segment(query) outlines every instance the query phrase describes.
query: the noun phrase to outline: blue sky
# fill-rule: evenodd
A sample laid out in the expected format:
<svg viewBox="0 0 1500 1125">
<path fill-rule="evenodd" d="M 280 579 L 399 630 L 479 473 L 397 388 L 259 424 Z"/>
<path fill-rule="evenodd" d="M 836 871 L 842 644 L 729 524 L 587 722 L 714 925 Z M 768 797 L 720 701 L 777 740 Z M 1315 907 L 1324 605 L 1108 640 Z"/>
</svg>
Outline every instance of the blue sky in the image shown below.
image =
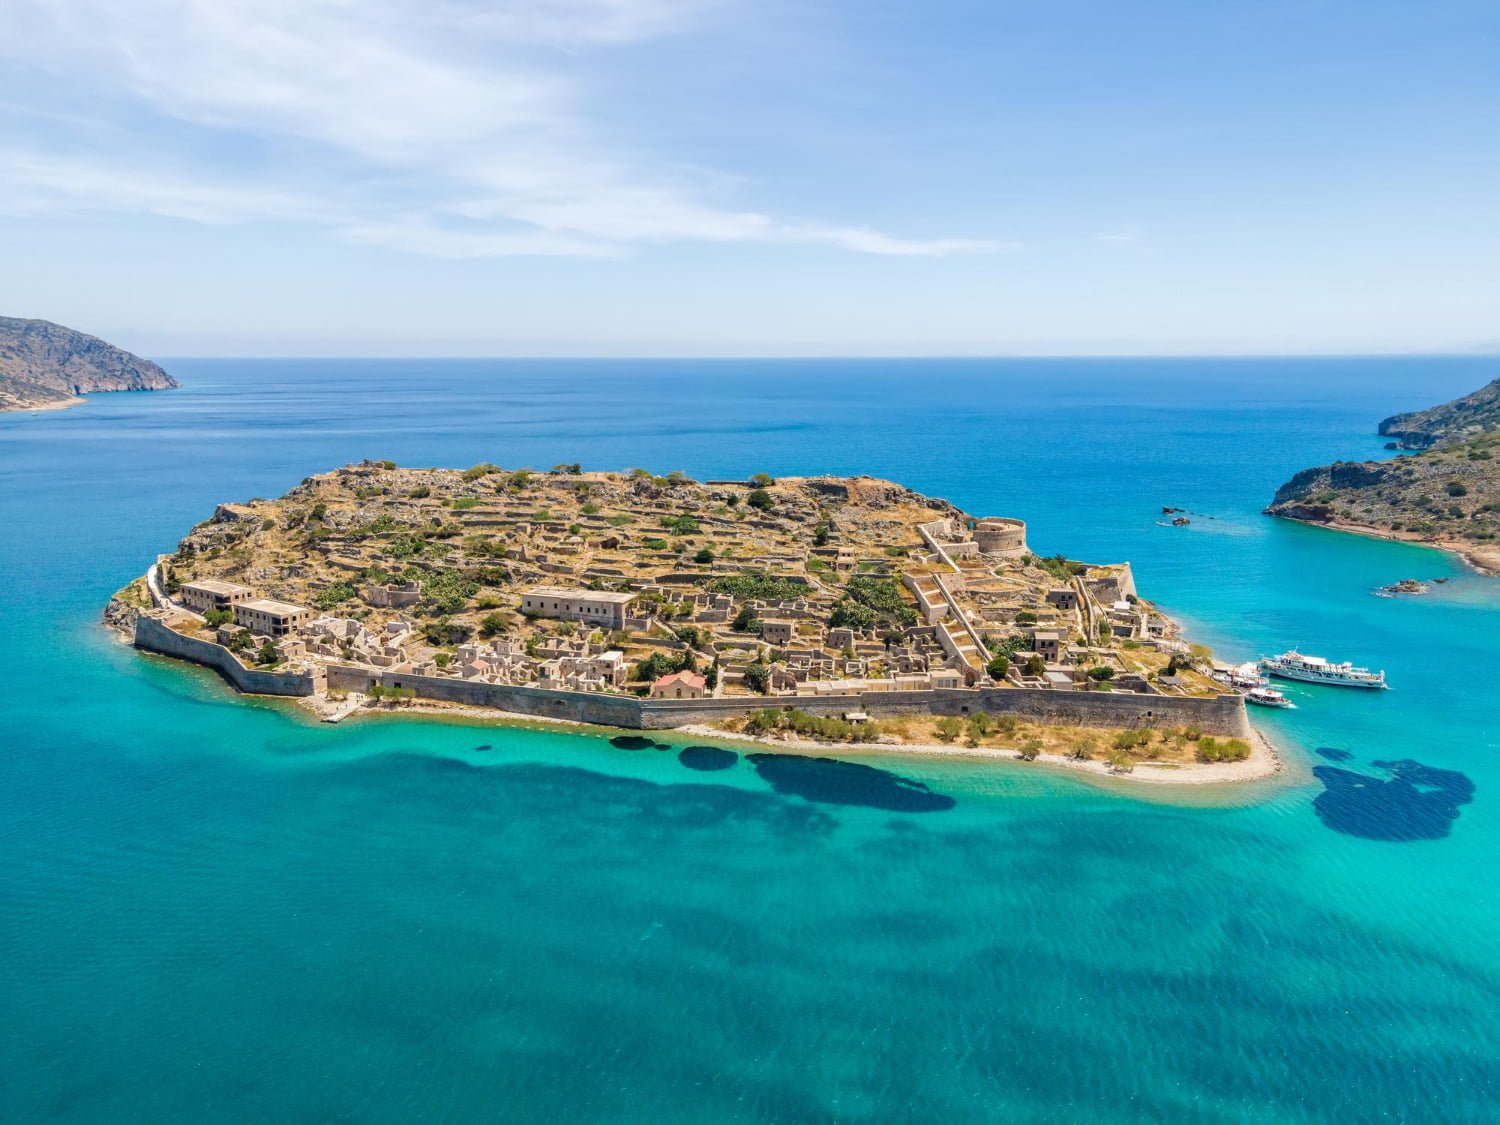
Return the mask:
<svg viewBox="0 0 1500 1125">
<path fill-rule="evenodd" d="M 152 355 L 928 354 L 1381 352 L 1500 349 L 1500 4 L 1481 2 L 1157 3 L 759 0 L 6 0 L 0 51 L 0 312 L 64 321 Z"/>
</svg>

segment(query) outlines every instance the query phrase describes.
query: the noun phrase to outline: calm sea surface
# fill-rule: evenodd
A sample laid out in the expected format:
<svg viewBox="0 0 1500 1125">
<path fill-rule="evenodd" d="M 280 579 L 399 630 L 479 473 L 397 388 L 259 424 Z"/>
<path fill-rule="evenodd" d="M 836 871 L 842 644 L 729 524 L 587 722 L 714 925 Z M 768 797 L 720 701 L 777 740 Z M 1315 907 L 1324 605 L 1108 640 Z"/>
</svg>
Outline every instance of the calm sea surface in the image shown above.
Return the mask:
<svg viewBox="0 0 1500 1125">
<path fill-rule="evenodd" d="M 1250 361 L 531 362 L 173 361 L 178 393 L 99 396 L 75 411 L 0 417 L 0 627 L 6 659 L 0 719 L 0 1119 L 17 1122 L 806 1121 L 1482 1121 L 1500 1104 L 1500 691 L 1500 586 L 1431 551 L 1278 523 L 1257 515 L 1277 485 L 1299 467 L 1381 454 L 1377 419 L 1469 391 L 1495 375 L 1495 361 L 1414 358 Z M 382 719 L 316 727 L 282 707 L 235 700 L 211 675 L 133 654 L 95 627 L 105 600 L 221 501 L 278 495 L 307 475 L 368 456 L 419 465 L 645 467 L 715 478 L 767 473 L 873 473 L 952 500 L 971 512 L 1024 517 L 1037 551 L 1133 564 L 1141 587 L 1227 658 L 1294 646 L 1387 669 L 1394 690 L 1379 696 L 1294 686 L 1298 711 L 1256 718 L 1293 750 L 1286 778 L 1225 793 L 1141 794 L 1023 765 L 878 763 L 954 800 L 946 810 L 907 809 L 890 777 L 831 764 L 766 775 L 745 759 L 717 772 L 685 767 L 677 749 L 620 750 L 603 737 Z M 1426 599 L 1377 600 L 1372 588 L 1403 577 L 1452 579 Z M 1189 528 L 1160 526 L 1162 504 L 1194 511 Z"/>
</svg>

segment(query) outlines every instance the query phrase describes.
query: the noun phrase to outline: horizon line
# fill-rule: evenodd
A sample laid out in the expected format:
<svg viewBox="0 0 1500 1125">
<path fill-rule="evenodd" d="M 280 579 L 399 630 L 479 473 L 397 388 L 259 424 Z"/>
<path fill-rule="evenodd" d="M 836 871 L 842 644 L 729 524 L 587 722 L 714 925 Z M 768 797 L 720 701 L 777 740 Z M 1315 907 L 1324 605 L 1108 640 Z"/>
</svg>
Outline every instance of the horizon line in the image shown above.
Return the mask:
<svg viewBox="0 0 1500 1125">
<path fill-rule="evenodd" d="M 781 353 L 747 354 L 719 353 L 669 354 L 641 353 L 520 353 L 464 354 L 420 353 L 398 354 L 267 353 L 159 353 L 153 358 L 159 362 L 198 360 L 273 361 L 350 361 L 373 362 L 429 361 L 458 362 L 514 361 L 523 362 L 550 361 L 754 362 L 784 360 L 841 362 L 854 361 L 870 362 L 927 360 L 984 362 L 1014 360 L 1150 360 L 1161 361 L 1301 359 L 1500 359 L 1500 351 L 1437 350 L 1397 351 L 1175 352 L 1025 352 L 961 354 L 951 353 Z"/>
</svg>

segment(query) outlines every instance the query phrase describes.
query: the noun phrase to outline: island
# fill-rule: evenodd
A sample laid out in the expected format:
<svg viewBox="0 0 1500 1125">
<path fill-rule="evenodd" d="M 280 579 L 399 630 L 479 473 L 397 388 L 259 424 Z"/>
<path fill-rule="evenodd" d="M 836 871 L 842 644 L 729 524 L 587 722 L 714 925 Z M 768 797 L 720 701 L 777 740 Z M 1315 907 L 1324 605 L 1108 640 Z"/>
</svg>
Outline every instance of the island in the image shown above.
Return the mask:
<svg viewBox="0 0 1500 1125">
<path fill-rule="evenodd" d="M 174 389 L 179 384 L 159 366 L 90 335 L 43 320 L 0 317 L 0 411 L 59 409 L 79 404 L 86 393 Z"/>
<path fill-rule="evenodd" d="M 224 504 L 112 599 L 105 619 L 141 649 L 213 667 L 241 692 L 300 697 L 330 721 L 360 709 L 433 709 L 775 741 L 778 746 L 843 745 L 1054 759 L 1098 770 L 1213 780 L 1265 775 L 1276 761 L 1248 724 L 1243 699 L 1210 677 L 1211 653 L 1184 640 L 1176 623 L 1138 593 L 1129 563 L 1095 564 L 1032 554 L 1020 519 L 971 516 L 949 503 L 870 476 L 696 481 L 681 473 L 585 472 L 575 463 L 543 472 L 478 464 L 464 470 L 398 467 L 390 461 L 367 461 L 308 478 L 281 498 Z"/>
<path fill-rule="evenodd" d="M 1277 491 L 1265 514 L 1349 532 L 1433 545 L 1456 554 L 1481 573 L 1500 574 L 1500 378 L 1476 392 L 1428 410 L 1389 417 L 1379 424 L 1379 434 L 1393 438 L 1387 448 L 1418 451 L 1382 461 L 1340 462 L 1299 472 Z"/>
</svg>

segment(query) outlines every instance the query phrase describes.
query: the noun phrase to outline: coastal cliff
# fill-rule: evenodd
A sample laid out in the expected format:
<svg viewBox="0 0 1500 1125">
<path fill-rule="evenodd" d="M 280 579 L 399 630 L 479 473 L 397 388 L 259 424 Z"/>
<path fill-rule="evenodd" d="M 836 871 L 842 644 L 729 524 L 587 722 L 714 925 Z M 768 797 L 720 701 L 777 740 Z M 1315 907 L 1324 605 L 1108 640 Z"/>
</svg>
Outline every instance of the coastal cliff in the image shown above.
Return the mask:
<svg viewBox="0 0 1500 1125">
<path fill-rule="evenodd" d="M 174 389 L 178 384 L 160 366 L 92 336 L 47 321 L 0 317 L 0 411 L 65 407 L 79 402 L 79 395 L 96 392 Z"/>
<path fill-rule="evenodd" d="M 1500 574 L 1500 382 L 1499 378 L 1473 394 L 1424 411 L 1395 415 L 1380 422 L 1379 433 L 1395 438 L 1390 447 L 1421 451 L 1384 461 L 1336 463 L 1304 470 L 1278 489 L 1266 514 L 1368 535 L 1429 544 L 1457 553 L 1478 570 Z"/>
<path fill-rule="evenodd" d="M 1399 414 L 1383 419 L 1377 433 L 1395 439 L 1387 447 L 1411 450 L 1425 450 L 1440 444 L 1479 436 L 1500 428 L 1500 379 L 1496 379 L 1476 392 L 1447 403 L 1421 411 Z"/>
</svg>

